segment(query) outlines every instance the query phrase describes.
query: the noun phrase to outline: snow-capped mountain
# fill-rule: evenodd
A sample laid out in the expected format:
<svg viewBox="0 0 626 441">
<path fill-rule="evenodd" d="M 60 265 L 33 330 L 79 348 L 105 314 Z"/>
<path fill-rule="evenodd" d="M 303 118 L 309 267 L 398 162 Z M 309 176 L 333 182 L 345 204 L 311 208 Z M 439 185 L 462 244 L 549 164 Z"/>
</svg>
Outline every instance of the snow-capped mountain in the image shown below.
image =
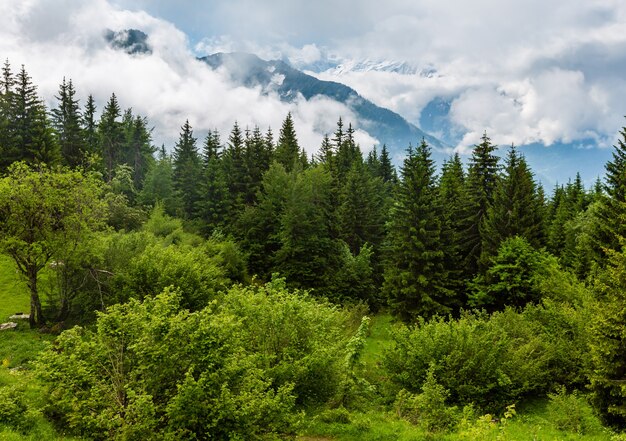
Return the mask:
<svg viewBox="0 0 626 441">
<path fill-rule="evenodd" d="M 442 148 L 446 146 L 443 142 L 415 126 L 398 114 L 386 108 L 378 106 L 361 96 L 353 89 L 341 83 L 333 81 L 324 81 L 295 68 L 280 60 L 265 61 L 253 54 L 241 53 L 217 53 L 200 59 L 212 68 L 225 68 L 233 81 L 247 87 L 260 87 L 267 93 L 274 92 L 283 100 L 288 102 L 294 100 L 300 95 L 308 100 L 318 96 L 329 98 L 345 105 L 353 111 L 359 120 L 353 122 L 357 128 L 361 128 L 375 138 L 397 152 L 402 152 L 410 145 L 416 145 L 423 137 L 433 148 Z"/>
</svg>

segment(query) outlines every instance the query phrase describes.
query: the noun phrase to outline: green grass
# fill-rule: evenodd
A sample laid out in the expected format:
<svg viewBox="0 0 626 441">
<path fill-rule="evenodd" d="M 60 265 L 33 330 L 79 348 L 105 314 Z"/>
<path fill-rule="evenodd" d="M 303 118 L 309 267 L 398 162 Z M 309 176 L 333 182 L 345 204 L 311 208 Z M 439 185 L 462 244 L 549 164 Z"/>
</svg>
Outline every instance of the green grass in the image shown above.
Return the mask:
<svg viewBox="0 0 626 441">
<path fill-rule="evenodd" d="M 8 317 L 18 312 L 28 313 L 30 309 L 30 305 L 28 291 L 25 283 L 20 278 L 16 271 L 13 261 L 7 256 L 0 255 L 0 322 L 4 322 L 8 321 Z"/>
</svg>

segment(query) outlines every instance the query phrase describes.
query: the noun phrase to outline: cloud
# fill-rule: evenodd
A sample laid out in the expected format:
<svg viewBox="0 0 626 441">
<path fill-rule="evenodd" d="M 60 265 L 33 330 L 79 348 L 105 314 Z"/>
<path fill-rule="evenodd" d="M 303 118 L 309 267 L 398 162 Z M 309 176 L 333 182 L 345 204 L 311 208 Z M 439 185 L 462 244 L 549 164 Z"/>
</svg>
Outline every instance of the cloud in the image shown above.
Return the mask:
<svg viewBox="0 0 626 441">
<path fill-rule="evenodd" d="M 621 124 L 626 100 L 626 32 L 626 3 L 621 0 L 472 0 L 399 0 L 321 1 L 313 2 L 278 0 L 193 1 L 139 0 L 24 0 L 19 2 L 0 0 L 0 56 L 9 58 L 15 67 L 24 62 L 45 96 L 51 99 L 63 75 L 73 78 L 82 94 L 93 92 L 101 106 L 114 90 L 124 104 L 149 117 L 159 131 L 154 135 L 171 143 L 187 116 L 198 131 L 216 127 L 226 133 L 236 118 L 242 124 L 278 127 L 288 110 L 296 115 L 302 142 L 311 150 L 317 149 L 322 131 L 331 130 L 339 114 L 347 119 L 350 111 L 325 100 L 288 105 L 257 90 L 238 88 L 223 76 L 194 61 L 194 56 L 220 51 L 249 51 L 267 59 L 287 59 L 297 66 L 358 59 L 407 61 L 423 72 L 413 75 L 388 72 L 327 72 L 319 75 L 322 79 L 342 81 L 376 104 L 390 108 L 418 125 L 423 108 L 436 96 L 451 99 L 450 123 L 465 134 L 458 148 L 463 151 L 487 130 L 494 142 L 523 144 L 531 142 L 554 143 L 593 139 L 601 145 L 611 145 Z M 149 57 L 130 57 L 107 47 L 100 36 L 104 27 L 116 30 L 134 27 L 147 32 L 155 53 Z"/>
<path fill-rule="evenodd" d="M 185 120 L 189 119 L 198 137 L 210 129 L 217 128 L 225 139 L 236 120 L 242 127 L 258 125 L 263 131 L 271 126 L 277 134 L 281 123 L 289 111 L 293 113 L 301 144 L 312 154 L 318 149 L 324 132 L 331 132 L 339 116 L 354 117 L 346 107 L 329 100 L 297 100 L 292 104 L 282 102 L 277 96 L 264 94 L 260 89 L 251 89 L 237 86 L 221 71 L 214 72 L 195 58 L 186 35 L 172 24 L 142 11 L 131 11 L 114 6 L 104 0 L 83 1 L 75 0 L 28 0 L 11 7 L 5 2 L 0 4 L 0 55 L 9 60 L 15 70 L 23 63 L 31 75 L 41 94 L 51 106 L 56 105 L 54 96 L 63 77 L 73 79 L 82 104 L 91 93 L 101 109 L 114 91 L 123 108 L 132 107 L 135 113 L 146 116 L 155 127 L 154 136 L 156 144 L 173 145 Z M 148 34 L 148 42 L 153 50 L 152 54 L 129 55 L 122 51 L 113 49 L 106 44 L 102 34 L 106 29 L 119 30 L 131 28 L 140 29 Z M 306 52 L 314 58 L 314 51 L 307 47 Z"/>
</svg>

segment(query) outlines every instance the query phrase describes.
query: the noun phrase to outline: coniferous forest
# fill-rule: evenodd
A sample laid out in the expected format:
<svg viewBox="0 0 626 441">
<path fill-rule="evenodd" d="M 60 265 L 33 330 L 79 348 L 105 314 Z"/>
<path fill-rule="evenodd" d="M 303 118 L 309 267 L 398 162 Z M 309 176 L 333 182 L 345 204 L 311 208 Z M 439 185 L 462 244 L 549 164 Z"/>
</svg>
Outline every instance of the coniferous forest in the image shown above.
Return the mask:
<svg viewBox="0 0 626 441">
<path fill-rule="evenodd" d="M 14 69 L 6 60 L 0 79 L 0 310 L 3 322 L 19 310 L 30 315 L 14 329 L 0 331 L 0 434 L 8 439 L 230 440 L 427 439 L 626 439 L 626 408 L 626 128 L 621 131 L 605 174 L 590 188 L 577 176 L 552 188 L 542 188 L 519 148 L 496 146 L 486 132 L 467 159 L 455 154 L 438 166 L 431 157 L 431 146 L 417 138 L 396 169 L 386 145 L 365 153 L 355 141 L 352 123 L 340 119 L 311 157 L 300 144 L 291 114 L 286 115 L 278 132 L 236 121 L 228 134 L 214 130 L 199 138 L 189 121 L 183 121 L 175 146 L 154 146 L 150 121 L 124 107 L 124 97 L 112 94 L 108 102 L 80 101 L 73 80 L 62 78 L 53 108 L 47 108 L 25 68 Z"/>
</svg>

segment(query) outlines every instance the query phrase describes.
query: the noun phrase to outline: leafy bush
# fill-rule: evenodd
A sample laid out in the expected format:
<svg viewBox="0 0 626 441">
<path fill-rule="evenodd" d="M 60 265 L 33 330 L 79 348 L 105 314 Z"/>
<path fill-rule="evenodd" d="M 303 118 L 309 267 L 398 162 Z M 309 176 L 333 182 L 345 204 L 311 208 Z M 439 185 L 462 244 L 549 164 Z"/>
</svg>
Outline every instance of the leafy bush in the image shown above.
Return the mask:
<svg viewBox="0 0 626 441">
<path fill-rule="evenodd" d="M 258 365 L 257 355 L 248 350 L 240 320 L 228 314 L 215 314 L 209 309 L 192 313 L 180 309 L 180 295 L 167 290 L 153 299 L 149 298 L 142 302 L 133 299 L 127 304 L 114 306 L 100 316 L 93 331 L 77 327 L 62 333 L 53 347 L 43 353 L 37 364 L 37 372 L 49 388 L 48 415 L 58 415 L 60 424 L 73 432 L 96 439 L 189 439 L 194 436 L 203 439 L 257 439 L 267 433 L 288 431 L 293 421 L 293 398 L 290 384 L 273 388 Z"/>
<path fill-rule="evenodd" d="M 529 306 L 521 314 L 511 309 L 489 315 L 484 313 L 464 314 L 461 318 L 447 321 L 439 317 L 428 322 L 422 320 L 414 327 L 400 326 L 393 334 L 394 347 L 385 354 L 384 363 L 392 381 L 399 386 L 415 393 L 420 392 L 430 369 L 441 385 L 450 392 L 450 403 L 462 405 L 474 404 L 487 411 L 498 411 L 523 396 L 528 394 L 547 393 L 555 382 L 570 384 L 583 380 L 584 337 L 579 315 L 571 313 L 566 307 L 562 313 L 556 306 Z"/>
<path fill-rule="evenodd" d="M 557 429 L 579 434 L 584 435 L 595 432 L 600 431 L 602 426 L 600 422 L 593 412 L 592 408 L 584 396 L 577 392 L 568 394 L 565 387 L 560 387 L 557 392 L 548 394 L 549 402 L 547 409 L 552 423 Z"/>
<path fill-rule="evenodd" d="M 275 279 L 263 286 L 236 286 L 225 295 L 218 307 L 218 311 L 224 314 L 231 314 L 241 320 L 242 338 L 246 341 L 247 349 L 257 354 L 258 365 L 265 373 L 275 387 L 292 384 L 297 403 L 307 405 L 326 402 L 337 394 L 343 377 L 343 363 L 348 336 L 344 328 L 350 317 L 346 312 L 338 307 L 312 298 L 305 292 L 297 291 L 287 292 L 284 279 Z"/>
<path fill-rule="evenodd" d="M 26 431 L 33 426 L 34 420 L 22 397 L 23 390 L 14 386 L 0 386 L 0 423 L 23 432 Z"/>
<path fill-rule="evenodd" d="M 445 388 L 438 384 L 434 376 L 433 371 L 429 369 L 426 380 L 422 387 L 422 392 L 419 394 L 412 394 L 403 388 L 398 394 L 394 406 L 399 417 L 406 419 L 414 424 L 418 424 L 426 430 L 430 432 L 436 432 L 449 430 L 455 425 L 459 418 L 457 408 L 449 406 L 445 403 L 450 393 Z"/>
</svg>

